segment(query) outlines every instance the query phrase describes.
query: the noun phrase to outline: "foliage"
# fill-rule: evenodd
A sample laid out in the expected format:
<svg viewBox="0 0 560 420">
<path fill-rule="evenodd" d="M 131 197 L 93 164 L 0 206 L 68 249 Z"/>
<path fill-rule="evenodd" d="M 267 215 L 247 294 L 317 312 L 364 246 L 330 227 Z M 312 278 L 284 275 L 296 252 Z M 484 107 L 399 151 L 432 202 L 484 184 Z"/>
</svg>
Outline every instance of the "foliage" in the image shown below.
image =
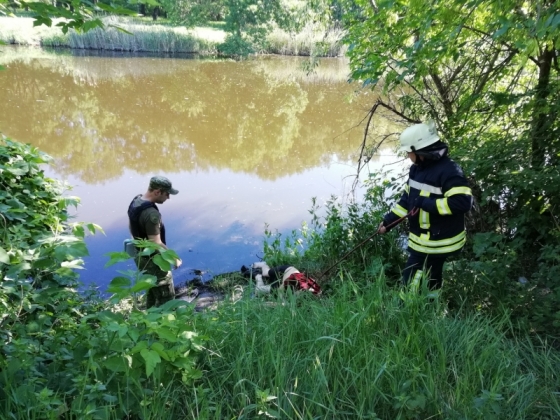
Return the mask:
<svg viewBox="0 0 560 420">
<path fill-rule="evenodd" d="M 200 24 L 204 24 L 210 21 L 218 21 L 222 20 L 225 10 L 225 5 L 223 1 L 217 0 L 160 0 L 162 6 L 167 13 L 168 18 L 173 22 L 183 24 L 190 27 Z"/>
<path fill-rule="evenodd" d="M 85 0 L 66 0 L 63 2 L 53 2 L 37 1 L 29 2 L 25 1 L 14 3 L 28 11 L 31 11 L 34 19 L 34 26 L 45 25 L 49 27 L 55 24 L 65 34 L 71 29 L 86 32 L 91 29 L 104 27 L 103 21 L 94 14 L 102 11 L 108 13 L 119 15 L 134 15 L 135 12 L 125 7 L 101 1 L 96 1 L 92 2 Z M 11 0 L 0 0 L 0 15 L 13 15 L 8 9 L 12 4 Z M 145 0 L 145 3 L 152 4 L 157 4 L 156 0 Z"/>
<path fill-rule="evenodd" d="M 366 280 L 387 274 L 389 278 L 398 279 L 404 256 L 404 250 L 401 239 L 402 229 L 396 227 L 389 235 L 376 235 L 377 229 L 389 207 L 387 199 L 395 190 L 398 180 L 382 181 L 383 175 L 371 175 L 363 203 L 350 203 L 344 206 L 336 196 L 325 203 L 325 209 L 320 208 L 314 198 L 311 211 L 312 218 L 310 227 L 304 225 L 299 232 L 293 231 L 290 237 L 282 239 L 279 233 L 274 234 L 267 228 L 267 239 L 264 245 L 264 259 L 269 265 L 292 264 L 322 278 L 320 280 L 335 279 L 340 272 L 349 273 L 353 276 Z"/>
<path fill-rule="evenodd" d="M 191 329 L 192 308 L 186 307 L 186 302 L 172 301 L 161 307 L 143 311 L 138 305 L 138 293 L 153 287 L 156 278 L 137 271 L 126 272 L 112 281 L 109 290 L 113 295 L 110 302 L 103 301 L 97 293 L 78 293 L 78 275 L 75 270 L 83 267 L 82 257 L 88 255 L 84 240 L 86 228 L 92 233 L 101 228 L 92 224 L 68 223 L 67 205 L 79 203 L 77 198 L 62 196 L 63 185 L 45 176 L 41 167 L 50 159 L 35 148 L 4 139 L 0 147 L 0 168 L 2 188 L 0 192 L 0 207 L 3 226 L 0 244 L 0 304 L 2 308 L 0 323 L 0 404 L 3 414 L 11 418 L 58 418 L 63 415 L 68 418 L 100 419 L 111 418 L 117 410 L 119 418 L 173 410 L 157 401 L 157 395 L 170 392 L 160 384 L 178 381 L 187 384 L 199 378 L 200 373 L 195 366 L 203 339 Z M 149 241 L 136 241 L 142 256 L 154 253 L 154 262 L 164 270 L 178 257 L 173 250 L 163 250 Z M 111 255 L 110 264 L 128 258 L 128 254 L 116 253 Z"/>
<path fill-rule="evenodd" d="M 0 183 L 0 222 L 3 226 L 0 251 L 0 274 L 4 280 L 3 286 L 15 289 L 34 287 L 47 287 L 53 285 L 74 285 L 77 276 L 73 269 L 80 269 L 83 265 L 82 257 L 89 255 L 82 239 L 85 233 L 83 224 L 68 224 L 67 206 L 79 204 L 79 199 L 75 197 L 63 197 L 62 192 L 65 186 L 55 180 L 45 177 L 40 165 L 48 162 L 50 158 L 34 148 L 5 139 L 0 144 L 0 171 L 2 175 Z M 100 228 L 90 223 L 86 228 L 92 233 Z"/>
<path fill-rule="evenodd" d="M 224 0 L 224 6 L 226 11 L 224 28 L 228 35 L 225 42 L 219 49 L 224 54 L 229 54 L 233 51 L 236 56 L 246 56 L 252 52 L 263 49 L 265 36 L 272 28 L 272 22 L 284 20 L 284 9 L 282 6 L 282 2 L 273 0 Z"/>
<path fill-rule="evenodd" d="M 229 34 L 223 43 L 219 44 L 217 48 L 219 53 L 226 56 L 235 57 L 245 57 L 250 54 L 255 52 L 252 43 L 247 40 L 241 36 Z"/>
<path fill-rule="evenodd" d="M 436 121 L 442 137 L 450 144 L 452 153 L 471 179 L 477 208 L 470 219 L 470 255 L 473 260 L 468 271 L 475 276 L 487 276 L 491 283 L 495 274 L 509 284 L 491 291 L 487 288 L 476 300 L 480 306 L 485 299 L 511 299 L 511 309 L 528 304 L 524 293 L 516 293 L 519 275 L 529 279 L 534 294 L 526 313 L 534 313 L 544 295 L 549 296 L 551 313 L 531 319 L 534 328 L 554 332 L 560 301 L 553 301 L 560 287 L 557 271 L 558 260 L 551 256 L 558 252 L 557 241 L 558 220 L 555 212 L 560 206 L 559 138 L 560 84 L 558 60 L 560 13 L 556 2 L 535 2 L 479 0 L 468 1 L 448 0 L 430 4 L 413 0 L 372 2 L 360 0 L 361 12 L 346 14 L 347 38 L 353 78 L 361 80 L 367 86 L 382 85 L 386 93 L 403 92 L 393 101 L 379 99 L 377 104 L 408 124 L 429 118 Z M 487 250 L 483 254 L 472 248 L 474 244 Z M 516 295 L 524 295 L 519 302 Z"/>
</svg>

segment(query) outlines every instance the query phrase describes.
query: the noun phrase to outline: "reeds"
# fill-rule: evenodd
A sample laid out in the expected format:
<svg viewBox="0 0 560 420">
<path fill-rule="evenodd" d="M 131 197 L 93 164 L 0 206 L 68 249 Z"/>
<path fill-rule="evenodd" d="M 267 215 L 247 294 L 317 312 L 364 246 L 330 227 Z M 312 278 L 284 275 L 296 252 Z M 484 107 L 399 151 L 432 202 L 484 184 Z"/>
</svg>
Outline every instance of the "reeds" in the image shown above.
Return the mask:
<svg viewBox="0 0 560 420">
<path fill-rule="evenodd" d="M 97 28 L 82 34 L 71 29 L 67 34 L 62 34 L 59 27 L 34 27 L 32 18 L 14 18 L 0 17 L 0 40 L 11 44 L 26 45 L 39 45 L 53 47 L 67 47 L 77 49 L 88 49 L 118 51 L 147 52 L 167 54 L 172 53 L 195 53 L 205 55 L 215 54 L 217 45 L 224 41 L 226 34 L 223 30 L 209 27 L 189 29 L 182 27 L 172 27 L 168 23 L 162 24 L 130 18 L 116 17 L 103 18 L 105 29 Z M 344 55 L 346 47 L 342 43 L 343 31 L 339 29 L 320 30 L 308 24 L 300 33 L 289 33 L 277 28 L 267 35 L 260 53 L 267 54 L 293 55 L 323 57 L 335 57 Z"/>
<path fill-rule="evenodd" d="M 329 57 L 334 57 L 343 56 L 346 50 L 346 46 L 341 42 L 345 32 L 343 30 L 332 28 L 324 30 L 320 30 L 311 25 L 307 25 L 300 33 L 289 33 L 277 28 L 267 35 L 266 40 L 266 52 L 272 54 Z"/>
<path fill-rule="evenodd" d="M 196 37 L 183 28 L 170 28 L 166 26 L 156 25 L 131 24 L 122 19 L 112 18 L 104 18 L 105 29 L 96 28 L 85 33 L 79 33 L 75 31 L 69 31 L 68 43 L 71 48 L 117 51 L 168 53 L 193 53 L 206 54 L 215 52 L 215 43 Z M 43 45 L 52 46 L 53 38 L 47 37 L 42 40 Z"/>
</svg>

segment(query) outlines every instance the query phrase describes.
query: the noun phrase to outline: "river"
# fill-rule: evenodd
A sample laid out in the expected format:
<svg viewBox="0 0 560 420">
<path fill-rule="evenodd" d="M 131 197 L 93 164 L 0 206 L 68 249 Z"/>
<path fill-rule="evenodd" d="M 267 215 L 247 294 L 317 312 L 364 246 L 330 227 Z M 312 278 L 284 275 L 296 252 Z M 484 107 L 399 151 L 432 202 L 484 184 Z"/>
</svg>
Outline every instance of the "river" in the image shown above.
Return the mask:
<svg viewBox="0 0 560 420">
<path fill-rule="evenodd" d="M 81 205 L 73 212 L 76 221 L 93 222 L 103 227 L 105 233 L 86 238 L 90 254 L 80 275 L 83 282 L 104 288 L 119 270 L 133 267 L 125 263 L 106 269 L 107 252 L 122 250 L 123 240 L 129 236 L 126 211 L 132 198 L 147 189 L 149 178 L 157 174 L 167 176 L 180 193 L 159 207 L 167 229 L 167 243 L 183 259 L 183 265 L 174 275 L 177 284 L 191 277 L 194 269 L 203 270 L 208 278 L 215 274 L 232 271 L 258 260 L 262 254 L 265 225 L 285 235 L 309 220 L 312 196 L 321 204 L 335 195 L 341 200 L 353 199 L 350 192 L 364 129 L 363 120 L 377 95 L 372 91 L 360 91 L 358 84 L 348 84 L 348 65 L 345 59 L 323 59 L 311 75 L 302 70 L 302 58 L 264 57 L 241 62 L 116 54 L 105 56 L 46 51 L 39 48 L 2 48 L 0 62 L 6 69 L 0 73 L 0 131 L 12 139 L 32 144 L 53 157 L 55 162 L 46 170 L 49 176 L 65 181 L 74 188 L 66 194 L 81 197 Z M 387 149 L 369 163 L 374 168 L 396 159 Z M 375 123 L 379 134 L 390 129 L 388 122 L 381 120 Z"/>
</svg>

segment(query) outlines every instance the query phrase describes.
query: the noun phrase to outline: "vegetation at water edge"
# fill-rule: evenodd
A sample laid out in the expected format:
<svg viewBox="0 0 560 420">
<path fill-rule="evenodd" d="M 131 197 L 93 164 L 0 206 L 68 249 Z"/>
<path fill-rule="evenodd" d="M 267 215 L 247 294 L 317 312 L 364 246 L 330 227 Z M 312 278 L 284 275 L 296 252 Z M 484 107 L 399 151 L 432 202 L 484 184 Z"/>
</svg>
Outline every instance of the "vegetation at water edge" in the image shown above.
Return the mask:
<svg viewBox="0 0 560 420">
<path fill-rule="evenodd" d="M 264 299 L 256 298 L 249 283 L 235 300 L 227 300 L 213 311 L 197 312 L 185 301 L 172 301 L 159 308 L 143 309 L 141 295 L 156 279 L 133 270 L 113 279 L 109 287 L 111 298 L 105 299 L 95 292 L 78 293 L 79 269 L 87 252 L 83 239 L 86 231 L 98 231 L 100 227 L 68 222 L 66 206 L 78 200 L 63 197 L 60 183 L 45 177 L 39 166 L 49 159 L 36 149 L 4 138 L 0 151 L 3 192 L 0 196 L 5 230 L 0 249 L 0 303 L 4 309 L 0 327 L 3 343 L 0 349 L 0 407 L 12 419 L 54 418 L 116 419 L 124 416 L 150 419 L 199 418 L 307 418 L 319 416 L 323 418 L 556 418 L 560 412 L 557 395 L 560 354 L 544 341 L 526 336 L 513 326 L 507 311 L 490 317 L 465 305 L 460 308 L 394 287 L 392 273 L 403 256 L 395 237 L 378 237 L 365 249 L 340 264 L 330 277 L 323 279 L 324 297 L 289 293 Z M 267 260 L 291 262 L 317 272 L 325 266 L 319 255 L 338 255 L 341 249 L 352 244 L 384 209 L 379 199 L 385 194 L 382 186 L 370 188 L 369 201 L 346 212 L 333 201 L 324 220 L 316 216 L 313 225 L 283 240 L 271 232 L 265 248 Z M 157 261 L 165 270 L 175 259 L 174 251 L 160 251 Z M 127 253 L 111 253 L 108 264 L 130 258 Z M 158 247 L 145 240 L 139 245 L 150 253 Z M 310 242 L 304 251 L 301 246 L 303 241 Z"/>
<path fill-rule="evenodd" d="M 323 218 L 313 203 L 311 224 L 284 238 L 271 229 L 263 249 L 268 263 L 291 263 L 318 277 L 326 293 L 320 298 L 290 293 L 265 300 L 254 298 L 250 283 L 238 299 L 225 302 L 214 311 L 196 313 L 188 303 L 177 301 L 145 311 L 140 295 L 154 283 L 154 278 L 131 270 L 112 280 L 107 301 L 95 293 L 78 294 L 79 272 L 87 252 L 83 237 L 100 229 L 94 225 L 69 222 L 67 208 L 78 200 L 63 197 L 61 184 L 44 176 L 40 166 L 49 159 L 36 149 L 4 138 L 0 147 L 1 190 L 0 300 L 3 310 L 0 322 L 0 406 L 9 418 L 241 418 L 500 419 L 554 419 L 560 416 L 558 395 L 560 299 L 559 221 L 560 193 L 560 94 L 558 35 L 560 13 L 555 2 L 544 3 L 443 0 L 428 7 L 422 2 L 319 1 L 319 7 L 285 8 L 281 2 L 268 2 L 260 9 L 253 0 L 223 1 L 223 9 L 187 9 L 199 21 L 219 13 L 228 36 L 218 50 L 233 56 L 262 50 L 274 25 L 300 32 L 311 15 L 324 24 L 323 30 L 343 27 L 353 79 L 362 81 L 365 88 L 381 86 L 387 95 L 371 105 L 370 117 L 380 112 L 404 125 L 432 119 L 470 179 L 476 205 L 468 220 L 469 241 L 465 251 L 446 266 L 444 291 L 438 301 L 396 286 L 404 259 L 402 237 L 405 227 L 367 241 L 402 186 L 401 180 L 374 173 L 363 203 L 343 206 L 335 199 L 327 204 Z M 38 23 L 49 24 L 52 17 L 66 17 L 61 29 L 87 31 L 105 26 L 89 3 L 76 1 L 71 8 L 30 4 Z M 367 170 L 367 162 L 388 137 L 376 137 L 369 120 L 361 151 L 360 169 Z M 143 241 L 145 252 L 157 251 L 158 264 L 165 269 L 176 255 Z M 172 21 L 187 20 L 175 3 L 162 3 Z M 130 257 L 125 253 L 111 253 L 108 265 Z M 364 245 L 340 262 L 340 257 L 364 241 Z M 108 12 L 127 12 L 99 2 Z M 328 10 L 324 21 L 319 12 Z"/>
</svg>

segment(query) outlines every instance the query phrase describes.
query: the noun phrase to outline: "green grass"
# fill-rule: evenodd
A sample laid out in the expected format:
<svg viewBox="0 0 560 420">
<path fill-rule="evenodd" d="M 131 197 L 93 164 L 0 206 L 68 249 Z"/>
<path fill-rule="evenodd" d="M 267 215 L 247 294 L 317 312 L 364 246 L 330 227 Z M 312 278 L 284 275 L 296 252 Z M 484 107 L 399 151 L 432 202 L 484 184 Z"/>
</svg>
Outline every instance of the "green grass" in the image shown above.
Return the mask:
<svg viewBox="0 0 560 420">
<path fill-rule="evenodd" d="M 560 382 L 556 374 L 560 364 L 560 355 L 544 345 L 538 347 L 525 340 L 516 341 L 505 336 L 510 330 L 506 316 L 492 320 L 477 314 L 452 316 L 447 314 L 443 304 L 430 302 L 426 297 L 387 289 L 379 280 L 362 289 L 347 277 L 333 297 L 318 299 L 308 296 L 296 296 L 270 301 L 247 298 L 236 303 L 222 306 L 218 312 L 206 315 L 214 321 L 199 320 L 198 325 L 210 338 L 209 350 L 203 365 L 205 375 L 197 387 L 189 389 L 183 416 L 190 418 L 257 418 L 259 414 L 275 418 L 302 419 L 551 419 L 560 417 L 560 407 L 557 392 Z"/>
<path fill-rule="evenodd" d="M 556 419 L 560 417 L 560 406 L 558 397 L 560 354 L 545 343 L 513 338 L 507 315 L 492 319 L 477 313 L 448 313 L 445 305 L 418 294 L 387 287 L 383 279 L 353 279 L 346 275 L 340 275 L 331 295 L 322 297 L 289 294 L 274 298 L 255 298 L 249 285 L 240 299 L 227 299 L 214 310 L 190 315 L 194 329 L 204 337 L 205 345 L 198 367 L 203 372 L 200 379 L 183 382 L 179 374 L 166 383 L 139 382 L 132 376 L 129 386 L 118 393 L 115 400 L 103 399 L 104 383 L 99 381 L 90 391 L 85 386 L 83 396 L 68 400 L 54 390 L 45 388 L 50 394 L 35 394 L 33 406 L 23 406 L 19 400 L 22 389 L 6 388 L 0 391 L 1 410 L 15 419 L 57 418 L 54 414 L 63 413 L 71 407 L 74 414 L 90 409 L 93 418 L 120 419 L 123 413 L 115 408 L 125 406 L 125 399 L 141 402 L 130 418 L 157 419 L 246 419 L 267 418 L 290 419 L 469 419 Z M 220 277 L 221 290 L 232 295 L 238 293 L 238 276 L 233 274 Z M 2 382 L 11 383 L 7 376 Z"/>
</svg>

